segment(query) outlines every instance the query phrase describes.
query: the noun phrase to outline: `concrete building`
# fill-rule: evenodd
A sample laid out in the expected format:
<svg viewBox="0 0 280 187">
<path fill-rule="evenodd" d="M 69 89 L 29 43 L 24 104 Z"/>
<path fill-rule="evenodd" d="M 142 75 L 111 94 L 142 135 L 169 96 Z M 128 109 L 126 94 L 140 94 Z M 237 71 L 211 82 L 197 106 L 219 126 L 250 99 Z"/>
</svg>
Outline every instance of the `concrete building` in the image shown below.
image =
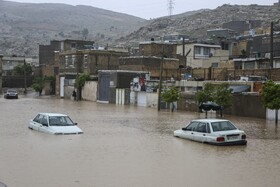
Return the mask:
<svg viewBox="0 0 280 187">
<path fill-rule="evenodd" d="M 179 45 L 177 47 L 177 54 L 182 56 L 186 56 L 186 62 L 185 67 L 200 68 L 219 67 L 220 62 L 229 60 L 229 51 L 227 50 L 223 50 L 222 51 L 221 46 L 217 45 L 203 44 L 197 43 L 193 43 L 191 44 Z M 183 54 L 183 51 L 185 51 L 185 54 Z"/>
<path fill-rule="evenodd" d="M 55 40 L 50 42 L 50 45 L 39 45 L 39 64 L 42 65 L 54 64 L 55 54 L 55 53 L 60 52 L 73 51 L 86 49 L 93 48 L 94 41 L 74 40 L 69 40 L 57 41 Z"/>
<path fill-rule="evenodd" d="M 140 71 L 145 71 L 150 72 L 150 75 L 151 79 L 159 80 L 160 76 L 160 69 L 161 63 L 163 63 L 162 76 L 164 80 L 167 80 L 172 78 L 179 79 L 180 77 L 179 72 L 179 68 L 180 62 L 179 64 L 179 59 L 173 58 L 167 58 L 143 56 L 136 56 L 134 57 L 124 57 L 120 58 L 120 68 L 121 70 Z"/>
<path fill-rule="evenodd" d="M 2 75 L 5 76 L 9 76 L 13 75 L 13 71 L 16 66 L 20 65 L 24 65 L 24 63 L 29 64 L 32 66 L 33 62 L 33 60 L 32 58 L 20 57 L 16 57 L 4 56 L 2 59 Z"/>
<path fill-rule="evenodd" d="M 207 37 L 212 38 L 227 38 L 235 36 L 237 33 L 236 31 L 229 29 L 225 29 L 221 28 L 219 29 L 215 29 L 207 30 Z"/>
</svg>

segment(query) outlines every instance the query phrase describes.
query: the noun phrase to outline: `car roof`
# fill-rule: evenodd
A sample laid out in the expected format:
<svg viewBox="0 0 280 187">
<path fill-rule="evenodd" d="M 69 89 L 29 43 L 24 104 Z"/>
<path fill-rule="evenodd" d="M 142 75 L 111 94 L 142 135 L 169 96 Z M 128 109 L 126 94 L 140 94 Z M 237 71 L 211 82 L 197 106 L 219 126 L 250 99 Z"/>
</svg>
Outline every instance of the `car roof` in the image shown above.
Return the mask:
<svg viewBox="0 0 280 187">
<path fill-rule="evenodd" d="M 40 114 L 50 116 L 67 116 L 69 115 L 58 113 L 38 113 Z"/>
<path fill-rule="evenodd" d="M 230 120 L 224 119 L 195 119 L 191 121 L 205 122 L 211 122 L 209 123 L 215 122 L 228 121 Z"/>
</svg>

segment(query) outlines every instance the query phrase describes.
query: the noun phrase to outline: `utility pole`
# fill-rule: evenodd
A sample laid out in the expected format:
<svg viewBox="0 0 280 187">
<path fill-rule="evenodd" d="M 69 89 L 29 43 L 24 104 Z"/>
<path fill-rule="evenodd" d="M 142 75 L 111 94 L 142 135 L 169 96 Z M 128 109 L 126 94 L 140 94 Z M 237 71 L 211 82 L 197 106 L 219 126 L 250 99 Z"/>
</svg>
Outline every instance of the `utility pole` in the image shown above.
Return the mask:
<svg viewBox="0 0 280 187">
<path fill-rule="evenodd" d="M 3 56 L 4 55 L 0 54 L 0 94 L 2 94 L 2 67 L 3 61 L 2 63 Z"/>
<path fill-rule="evenodd" d="M 27 92 L 27 86 L 26 73 L 26 61 L 24 57 L 24 94 L 28 93 Z"/>
<path fill-rule="evenodd" d="M 171 19 L 172 13 L 173 8 L 174 10 L 174 4 L 175 4 L 173 0 L 168 0 L 168 5 L 169 15 Z"/>
<path fill-rule="evenodd" d="M 162 43 L 162 53 L 160 68 L 160 72 L 159 83 L 158 98 L 158 111 L 160 111 L 161 99 L 162 82 L 162 74 L 163 70 L 164 54 L 164 43 Z"/>
<path fill-rule="evenodd" d="M 272 71 L 273 67 L 273 55 L 274 57 L 273 50 L 273 21 L 271 22 L 270 37 L 270 68 Z"/>
</svg>

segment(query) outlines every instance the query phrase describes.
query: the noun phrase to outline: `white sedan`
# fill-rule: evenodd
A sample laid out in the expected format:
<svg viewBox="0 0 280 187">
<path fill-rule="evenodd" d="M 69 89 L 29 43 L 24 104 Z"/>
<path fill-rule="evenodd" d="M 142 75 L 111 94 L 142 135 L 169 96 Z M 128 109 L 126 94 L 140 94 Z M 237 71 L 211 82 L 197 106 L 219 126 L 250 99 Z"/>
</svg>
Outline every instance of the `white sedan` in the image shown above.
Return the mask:
<svg viewBox="0 0 280 187">
<path fill-rule="evenodd" d="M 29 129 L 36 130 L 40 132 L 49 133 L 47 134 L 61 135 L 78 134 L 82 134 L 83 132 L 78 126 L 77 128 L 77 123 L 74 123 L 70 118 L 70 117 L 64 114 L 54 113 L 39 113 L 35 118 L 30 120 L 29 125 Z"/>
<path fill-rule="evenodd" d="M 181 129 L 174 131 L 174 136 L 191 140 L 199 142 L 212 144 L 219 145 L 245 145 L 247 144 L 246 135 L 244 131 L 240 130 L 232 123 L 228 120 L 222 119 L 195 119 L 197 120 L 192 120 L 187 126 Z"/>
</svg>

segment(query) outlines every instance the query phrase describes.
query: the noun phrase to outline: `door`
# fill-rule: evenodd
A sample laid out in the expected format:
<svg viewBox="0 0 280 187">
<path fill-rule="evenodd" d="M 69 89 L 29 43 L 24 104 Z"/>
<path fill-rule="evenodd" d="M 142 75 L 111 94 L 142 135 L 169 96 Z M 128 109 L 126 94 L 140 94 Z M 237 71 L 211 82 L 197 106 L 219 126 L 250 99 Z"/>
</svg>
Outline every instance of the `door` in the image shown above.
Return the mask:
<svg viewBox="0 0 280 187">
<path fill-rule="evenodd" d="M 194 140 L 194 132 L 195 134 L 194 130 L 198 127 L 196 126 L 200 123 L 196 122 L 191 122 L 188 126 L 182 129 L 182 131 L 183 131 L 181 136 L 184 138 L 192 140 Z"/>
<path fill-rule="evenodd" d="M 48 117 L 45 115 L 43 115 L 42 122 L 40 126 L 39 125 L 39 130 L 40 132 L 49 133 L 48 121 Z"/>
<path fill-rule="evenodd" d="M 99 92 L 98 99 L 99 101 L 103 101 L 108 102 L 109 100 L 109 93 L 110 79 L 110 75 L 108 74 L 101 74 L 100 77 L 99 88 Z"/>
<path fill-rule="evenodd" d="M 31 126 L 33 130 L 41 131 L 42 124 L 43 122 L 43 118 L 44 116 L 40 114 L 39 114 L 33 119 L 35 120 L 31 121 Z"/>
<path fill-rule="evenodd" d="M 207 124 L 205 123 L 199 123 L 195 129 L 194 132 L 194 140 L 200 142 L 206 142 L 207 140 Z"/>
</svg>

